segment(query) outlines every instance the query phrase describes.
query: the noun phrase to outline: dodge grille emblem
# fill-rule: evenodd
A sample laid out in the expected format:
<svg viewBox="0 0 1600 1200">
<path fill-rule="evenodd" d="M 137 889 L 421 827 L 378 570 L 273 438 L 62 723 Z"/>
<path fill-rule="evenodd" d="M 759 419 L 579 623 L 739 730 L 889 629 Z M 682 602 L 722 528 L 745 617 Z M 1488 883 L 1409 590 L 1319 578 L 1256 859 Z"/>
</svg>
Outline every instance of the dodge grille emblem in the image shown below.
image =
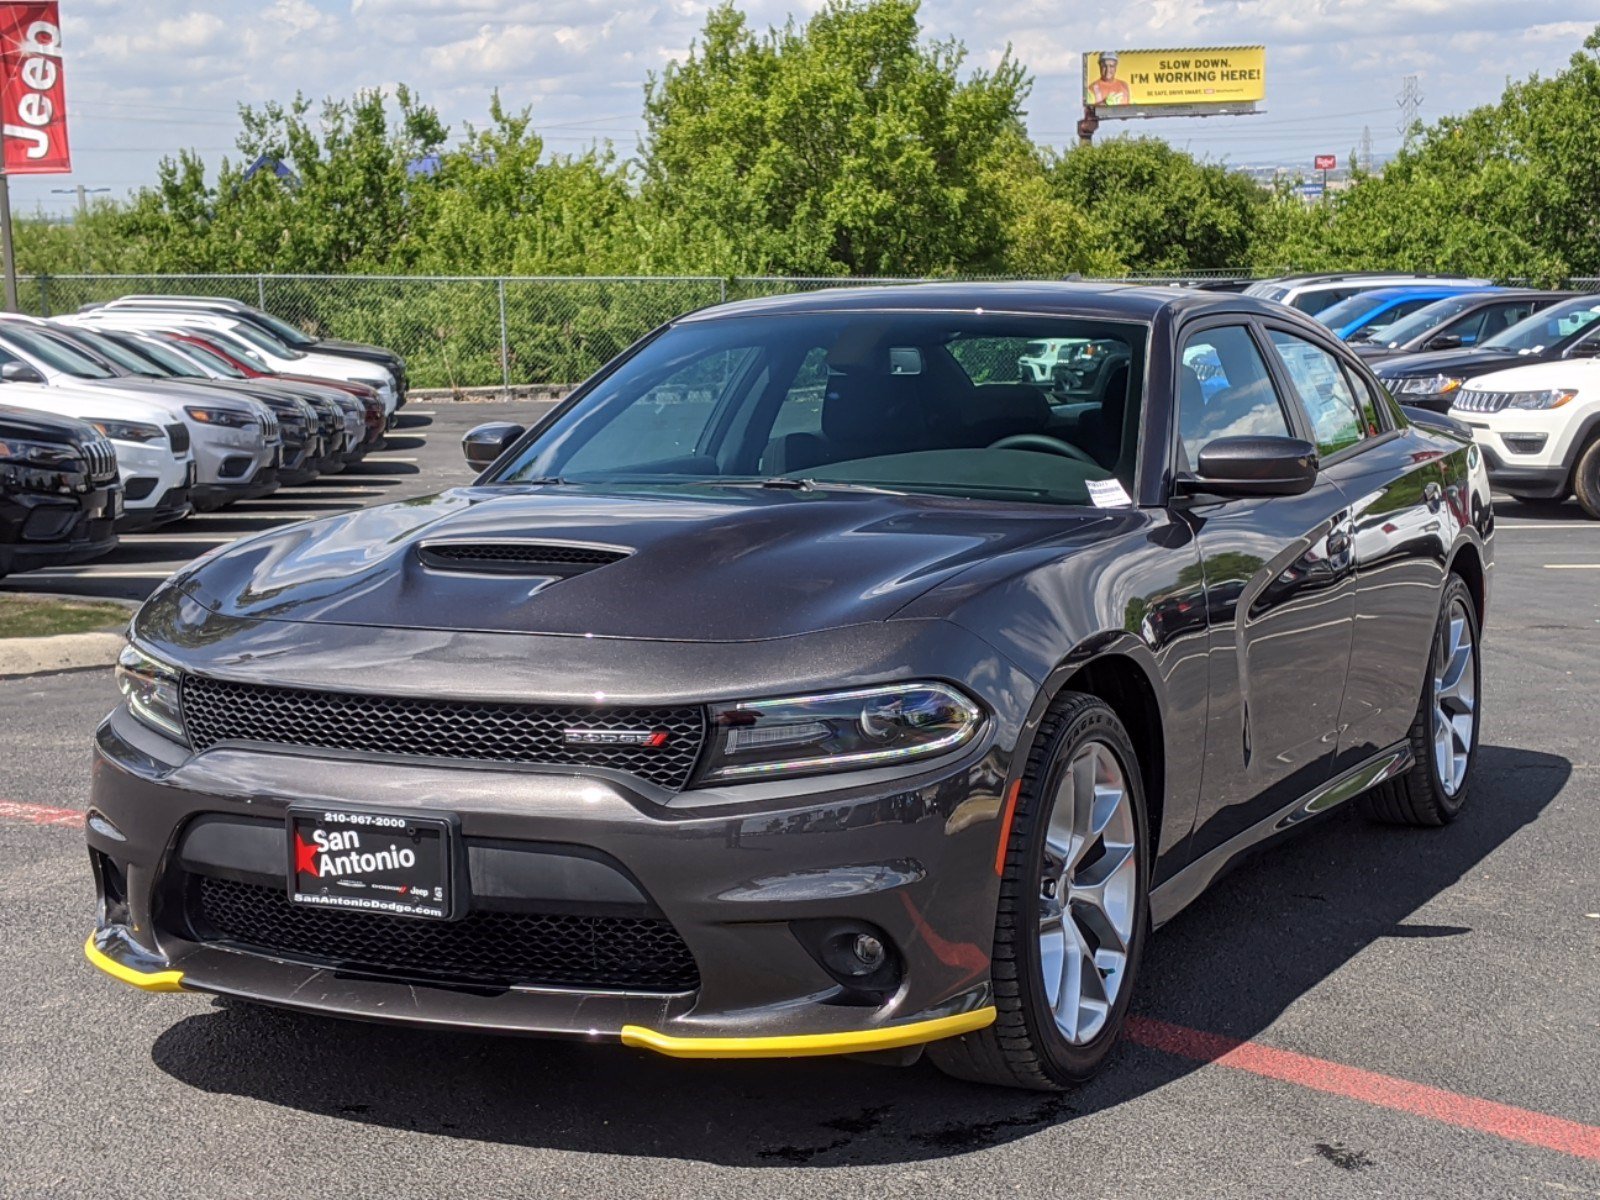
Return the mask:
<svg viewBox="0 0 1600 1200">
<path fill-rule="evenodd" d="M 667 729 L 643 730 L 615 730 L 570 728 L 563 731 L 563 740 L 566 745 L 589 746 L 632 746 L 648 748 L 660 748 L 667 744 L 670 735 Z"/>
</svg>

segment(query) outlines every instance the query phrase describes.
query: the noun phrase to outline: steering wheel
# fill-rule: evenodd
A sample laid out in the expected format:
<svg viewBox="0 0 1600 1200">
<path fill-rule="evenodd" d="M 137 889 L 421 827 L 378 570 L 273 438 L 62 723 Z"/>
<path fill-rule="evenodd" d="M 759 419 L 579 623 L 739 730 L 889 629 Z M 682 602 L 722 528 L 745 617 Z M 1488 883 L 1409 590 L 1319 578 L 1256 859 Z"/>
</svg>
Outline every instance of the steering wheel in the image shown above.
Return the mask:
<svg viewBox="0 0 1600 1200">
<path fill-rule="evenodd" d="M 1021 449 L 1041 451 L 1060 455 L 1098 468 L 1099 464 L 1085 451 L 1067 442 L 1047 435 L 1035 433 L 1026 433 L 1007 436 L 990 445 L 988 449 Z"/>
</svg>

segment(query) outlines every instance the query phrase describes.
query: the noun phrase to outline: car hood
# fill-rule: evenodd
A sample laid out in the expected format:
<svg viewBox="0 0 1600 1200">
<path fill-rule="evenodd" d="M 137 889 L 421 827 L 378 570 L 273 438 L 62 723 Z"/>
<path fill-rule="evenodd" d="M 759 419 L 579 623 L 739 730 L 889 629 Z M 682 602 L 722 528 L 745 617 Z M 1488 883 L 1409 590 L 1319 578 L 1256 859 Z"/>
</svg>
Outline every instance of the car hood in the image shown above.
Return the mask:
<svg viewBox="0 0 1600 1200">
<path fill-rule="evenodd" d="M 0 404 L 0 436 L 25 439 L 35 439 L 53 443 L 84 442 L 97 437 L 97 433 L 91 426 L 67 417 L 54 417 L 7 404 Z"/>
<path fill-rule="evenodd" d="M 394 352 L 377 346 L 338 339 L 317 339 L 314 345 L 318 351 L 343 356 L 364 359 L 390 365 L 400 365 L 403 360 Z"/>
<path fill-rule="evenodd" d="M 322 519 L 255 537 L 199 564 L 173 582 L 212 612 L 234 617 L 383 627 L 694 641 L 742 641 L 782 637 L 888 619 L 912 600 L 968 567 L 1001 553 L 1065 536 L 1107 519 L 1090 509 L 1013 505 L 835 490 L 783 491 L 736 487 L 598 488 L 561 485 L 461 489 Z M 625 557 L 564 578 L 536 569 L 501 574 L 443 568 L 423 551 L 443 545 L 491 546 L 517 542 L 613 548 Z"/>
<path fill-rule="evenodd" d="M 1508 392 L 1517 391 L 1537 391 L 1555 388 L 1591 389 L 1600 384 L 1600 359 L 1575 359 L 1531 363 L 1488 373 L 1475 377 L 1469 385 L 1472 390 Z"/>
<path fill-rule="evenodd" d="M 1469 347 L 1450 350 L 1406 354 L 1380 363 L 1375 369 L 1381 377 L 1424 376 L 1438 373 L 1474 375 L 1514 364 L 1540 360 L 1532 355 L 1521 355 L 1510 351 Z"/>
<path fill-rule="evenodd" d="M 174 416 L 179 416 L 177 405 L 203 405 L 254 416 L 260 412 L 253 399 L 232 393 L 230 389 L 217 387 L 205 380 L 120 376 L 113 379 L 81 379 L 82 386 L 96 391 L 111 390 L 136 393 L 161 405 Z"/>
<path fill-rule="evenodd" d="M 160 426 L 176 421 L 171 405 L 158 404 L 127 390 L 113 387 L 93 388 L 84 385 L 87 381 L 75 380 L 70 383 L 35 384 L 31 383 L 7 383 L 0 386 L 0 401 L 21 408 L 52 413 L 82 420 L 111 419 L 140 421 Z"/>
</svg>

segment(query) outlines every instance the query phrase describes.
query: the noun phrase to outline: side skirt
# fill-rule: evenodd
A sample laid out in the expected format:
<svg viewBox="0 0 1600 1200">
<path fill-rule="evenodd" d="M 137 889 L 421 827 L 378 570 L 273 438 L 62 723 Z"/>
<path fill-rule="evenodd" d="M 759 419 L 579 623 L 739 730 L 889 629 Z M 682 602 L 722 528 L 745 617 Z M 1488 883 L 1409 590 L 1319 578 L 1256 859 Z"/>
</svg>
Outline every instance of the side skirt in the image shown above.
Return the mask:
<svg viewBox="0 0 1600 1200">
<path fill-rule="evenodd" d="M 1182 911 L 1243 855 L 1314 816 L 1324 813 L 1411 769 L 1415 761 L 1409 743 L 1400 743 L 1347 771 L 1193 861 L 1150 894 L 1151 925 L 1158 928 Z"/>
</svg>

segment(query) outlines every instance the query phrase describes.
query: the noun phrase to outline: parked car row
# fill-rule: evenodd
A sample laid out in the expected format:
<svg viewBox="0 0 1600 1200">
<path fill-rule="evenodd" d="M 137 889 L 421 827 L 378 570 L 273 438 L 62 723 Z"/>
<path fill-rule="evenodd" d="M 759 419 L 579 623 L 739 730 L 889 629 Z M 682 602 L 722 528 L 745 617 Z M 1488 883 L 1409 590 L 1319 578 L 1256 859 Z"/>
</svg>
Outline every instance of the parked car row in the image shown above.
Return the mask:
<svg viewBox="0 0 1600 1200">
<path fill-rule="evenodd" d="M 0 313 L 0 576 L 19 570 L 85 561 L 114 549 L 118 534 L 147 530 L 338 472 L 380 446 L 406 396 L 405 366 L 400 357 L 378 347 L 313 339 L 274 317 L 240 302 L 206 297 L 132 296 L 49 320 Z"/>
<path fill-rule="evenodd" d="M 1560 502 L 1574 496 L 1587 515 L 1600 520 L 1600 295 L 1493 286 L 1483 279 L 1390 275 L 1293 276 L 1251 283 L 1245 292 L 1290 304 L 1316 316 L 1371 364 L 1379 377 L 1402 403 L 1451 416 L 1470 428 L 1497 488 L 1525 502 Z"/>
</svg>

